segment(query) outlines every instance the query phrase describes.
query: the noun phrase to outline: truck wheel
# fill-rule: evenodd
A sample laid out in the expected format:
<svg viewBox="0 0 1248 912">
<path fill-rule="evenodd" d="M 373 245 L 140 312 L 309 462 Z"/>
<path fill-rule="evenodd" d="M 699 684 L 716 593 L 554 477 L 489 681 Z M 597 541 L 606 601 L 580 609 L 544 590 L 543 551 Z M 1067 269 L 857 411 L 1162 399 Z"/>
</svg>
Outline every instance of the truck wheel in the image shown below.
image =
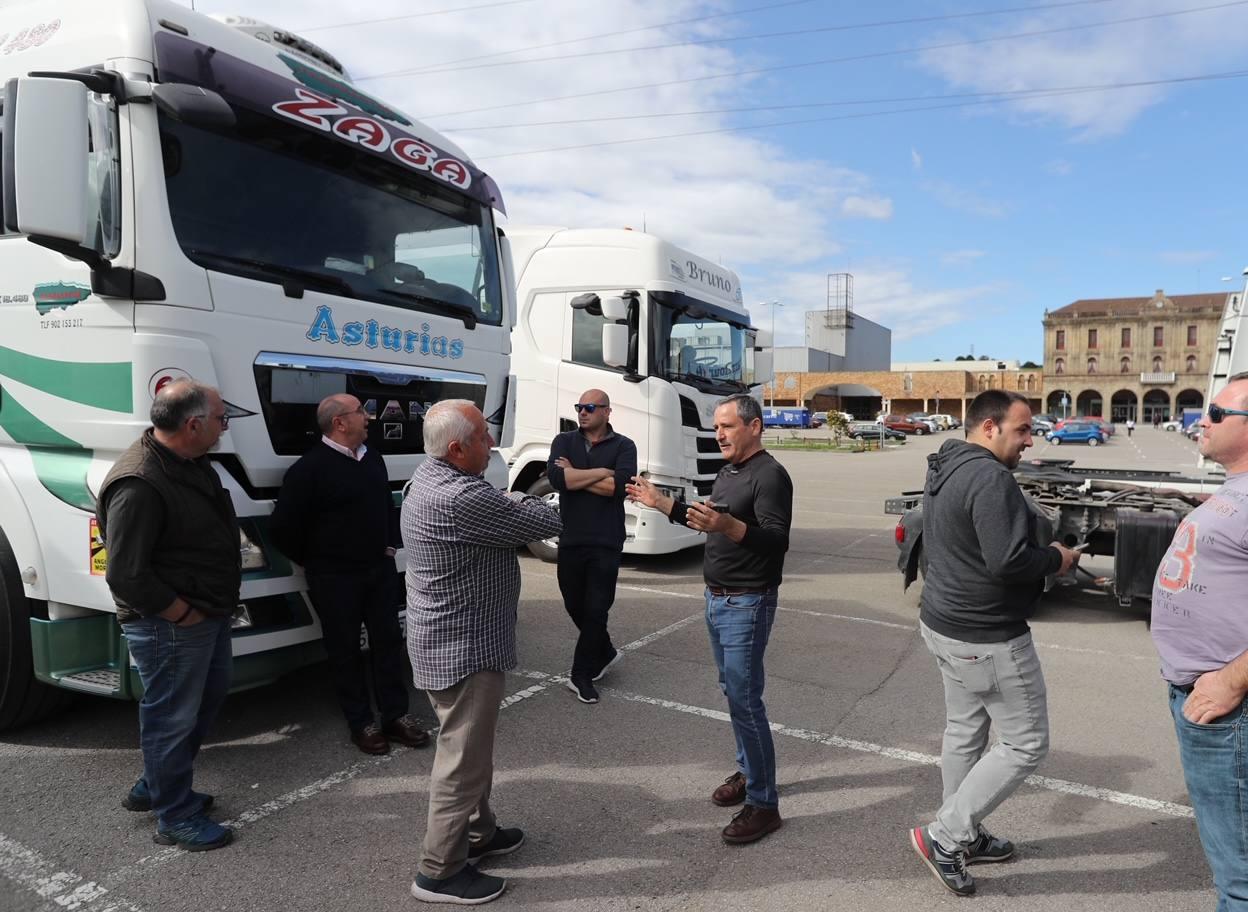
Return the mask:
<svg viewBox="0 0 1248 912">
<path fill-rule="evenodd" d="M 4 534 L 0 531 L 0 732 L 21 727 L 52 715 L 66 706 L 71 696 L 68 692 L 39 682 L 34 676 L 29 623 L 29 601 L 24 594 L 15 557 Z"/>
<path fill-rule="evenodd" d="M 1098 437 L 1093 437 L 1088 440 L 1088 446 L 1093 447 L 1100 445 L 1101 441 Z"/>
<path fill-rule="evenodd" d="M 556 562 L 558 553 L 558 537 L 531 542 L 526 546 L 533 555 L 546 562 Z M 542 476 L 525 492 L 533 496 L 541 497 L 553 506 L 558 507 L 558 493 L 553 487 L 546 476 Z"/>
</svg>

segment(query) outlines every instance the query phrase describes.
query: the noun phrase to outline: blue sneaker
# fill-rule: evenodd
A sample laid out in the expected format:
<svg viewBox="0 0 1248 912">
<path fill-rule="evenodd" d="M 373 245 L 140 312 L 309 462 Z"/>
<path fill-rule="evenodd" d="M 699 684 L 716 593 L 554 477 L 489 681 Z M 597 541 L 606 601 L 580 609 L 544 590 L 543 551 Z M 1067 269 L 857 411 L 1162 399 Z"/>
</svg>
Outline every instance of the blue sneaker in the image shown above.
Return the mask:
<svg viewBox="0 0 1248 912">
<path fill-rule="evenodd" d="M 935 877 L 946 889 L 960 896 L 968 896 L 975 893 L 975 881 L 966 871 L 966 854 L 961 848 L 948 849 L 932 838 L 927 827 L 917 827 L 910 830 L 910 841 L 913 849 Z"/>
<path fill-rule="evenodd" d="M 149 788 L 144 778 L 140 777 L 133 786 L 122 802 L 123 808 L 135 812 L 150 812 L 152 808 L 151 796 Z M 215 798 L 211 795 L 192 791 L 192 797 L 202 802 L 197 812 L 201 813 L 208 810 L 213 804 Z"/>
<path fill-rule="evenodd" d="M 216 823 L 200 812 L 166 830 L 158 830 L 153 839 L 155 843 L 169 846 L 176 845 L 184 850 L 193 852 L 213 850 L 229 844 L 233 838 L 233 830 Z"/>
</svg>

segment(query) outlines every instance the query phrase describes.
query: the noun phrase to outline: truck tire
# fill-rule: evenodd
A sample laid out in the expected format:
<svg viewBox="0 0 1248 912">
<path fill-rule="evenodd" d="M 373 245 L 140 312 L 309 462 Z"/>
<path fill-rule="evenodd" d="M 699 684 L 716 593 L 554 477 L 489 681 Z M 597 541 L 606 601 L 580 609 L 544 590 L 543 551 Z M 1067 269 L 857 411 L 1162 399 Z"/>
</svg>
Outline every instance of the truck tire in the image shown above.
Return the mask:
<svg viewBox="0 0 1248 912">
<path fill-rule="evenodd" d="M 558 548 L 558 537 L 528 543 L 527 547 L 533 555 L 546 562 L 557 562 Z M 544 475 L 532 484 L 526 493 L 530 495 L 543 498 L 557 506 L 558 500 L 558 495 L 546 476 Z"/>
<path fill-rule="evenodd" d="M 24 593 L 16 560 L 6 537 L 0 530 L 0 732 L 18 728 L 43 719 L 63 709 L 68 703 L 71 695 L 65 691 L 39 682 L 34 676 L 29 623 L 29 602 Z"/>
</svg>

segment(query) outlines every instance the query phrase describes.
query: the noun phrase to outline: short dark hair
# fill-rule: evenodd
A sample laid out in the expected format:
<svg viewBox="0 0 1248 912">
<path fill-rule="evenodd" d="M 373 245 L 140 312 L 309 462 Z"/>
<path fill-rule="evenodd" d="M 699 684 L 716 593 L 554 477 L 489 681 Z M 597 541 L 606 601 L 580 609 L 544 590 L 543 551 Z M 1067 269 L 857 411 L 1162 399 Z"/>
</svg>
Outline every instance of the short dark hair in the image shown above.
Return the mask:
<svg viewBox="0 0 1248 912">
<path fill-rule="evenodd" d="M 964 427 L 968 433 L 973 429 L 978 428 L 985 420 L 992 420 L 994 424 L 1000 425 L 1013 404 L 1020 403 L 1030 406 L 1030 402 L 1026 396 L 1017 392 L 1006 390 L 995 389 L 985 391 L 976 396 L 968 408 Z"/>
<path fill-rule="evenodd" d="M 1241 381 L 1248 381 L 1248 371 L 1244 371 L 1231 376 L 1227 379 L 1227 385 Z M 1241 407 L 1248 407 L 1248 392 L 1239 398 Z"/>
<path fill-rule="evenodd" d="M 191 380 L 178 380 L 168 384 L 159 391 L 154 398 L 150 413 L 150 419 L 154 427 L 160 430 L 171 433 L 177 432 L 191 417 L 206 417 L 208 408 L 207 395 L 214 387 Z"/>
<path fill-rule="evenodd" d="M 731 403 L 735 404 L 737 413 L 745 425 L 749 425 L 755 420 L 762 421 L 762 409 L 757 399 L 747 394 L 735 394 L 720 400 L 717 404 L 717 408 Z"/>
</svg>

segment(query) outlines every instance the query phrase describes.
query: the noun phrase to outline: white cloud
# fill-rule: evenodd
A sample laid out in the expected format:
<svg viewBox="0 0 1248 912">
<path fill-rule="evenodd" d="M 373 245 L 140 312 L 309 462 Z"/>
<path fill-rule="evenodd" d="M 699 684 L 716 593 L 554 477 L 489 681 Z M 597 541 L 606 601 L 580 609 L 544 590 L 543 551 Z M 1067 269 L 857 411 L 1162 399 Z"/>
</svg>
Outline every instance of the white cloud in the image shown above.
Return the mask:
<svg viewBox="0 0 1248 912">
<path fill-rule="evenodd" d="M 881 220 L 886 220 L 891 218 L 893 214 L 893 203 L 891 199 L 883 197 L 847 196 L 842 203 L 842 212 L 845 216 Z"/>
<path fill-rule="evenodd" d="M 926 52 L 921 58 L 922 64 L 957 87 L 982 91 L 1021 90 L 1137 82 L 1213 71 L 1241 60 L 1244 33 L 1248 26 L 1248 7 L 1229 7 L 1202 12 L 1041 36 Z M 1075 131 L 1080 138 L 1091 139 L 1120 132 L 1144 110 L 1165 98 L 1174 88 L 1143 86 L 1135 88 L 1019 99 L 1003 109 L 1060 124 Z M 1143 16 L 1177 9 L 1169 0 L 1134 0 L 1133 4 L 1098 7 L 1095 11 L 1070 8 L 1010 20 L 1008 25 L 942 34 L 940 42 L 983 38 Z"/>
<path fill-rule="evenodd" d="M 920 171 L 923 167 L 923 160 L 921 155 L 913 146 L 910 151 L 912 166 L 915 171 Z"/>
<path fill-rule="evenodd" d="M 942 264 L 951 266 L 967 264 L 978 260 L 986 255 L 984 251 L 975 249 L 965 249 L 952 251 L 942 255 L 940 259 Z"/>
<path fill-rule="evenodd" d="M 923 190 L 927 192 L 943 205 L 953 210 L 988 218 L 1001 218 L 1007 213 L 1007 206 L 1001 202 L 945 180 L 928 180 L 921 185 Z"/>
</svg>

